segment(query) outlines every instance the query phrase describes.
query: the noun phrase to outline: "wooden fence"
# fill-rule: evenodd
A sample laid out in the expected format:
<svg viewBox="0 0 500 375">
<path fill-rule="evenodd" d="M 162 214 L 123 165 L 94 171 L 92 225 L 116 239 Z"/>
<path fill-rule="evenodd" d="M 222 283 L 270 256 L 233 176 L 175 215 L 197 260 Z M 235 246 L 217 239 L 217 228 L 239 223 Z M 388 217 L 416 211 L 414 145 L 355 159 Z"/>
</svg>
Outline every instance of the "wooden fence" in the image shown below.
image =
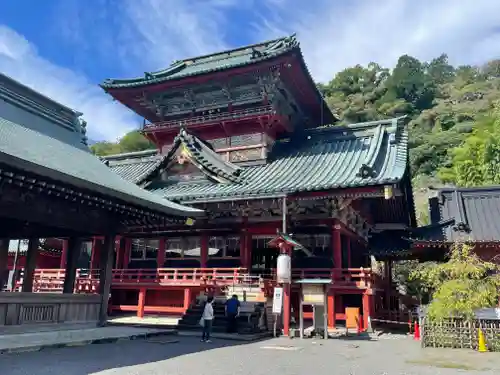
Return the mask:
<svg viewBox="0 0 500 375">
<path fill-rule="evenodd" d="M 500 351 L 500 320 L 490 320 L 476 319 L 472 320 L 456 319 L 449 319 L 438 322 L 433 322 L 423 318 L 421 322 L 421 338 L 423 347 L 448 348 L 464 348 L 477 350 L 478 346 L 478 330 L 482 328 L 486 341 L 486 345 L 490 351 Z"/>
</svg>

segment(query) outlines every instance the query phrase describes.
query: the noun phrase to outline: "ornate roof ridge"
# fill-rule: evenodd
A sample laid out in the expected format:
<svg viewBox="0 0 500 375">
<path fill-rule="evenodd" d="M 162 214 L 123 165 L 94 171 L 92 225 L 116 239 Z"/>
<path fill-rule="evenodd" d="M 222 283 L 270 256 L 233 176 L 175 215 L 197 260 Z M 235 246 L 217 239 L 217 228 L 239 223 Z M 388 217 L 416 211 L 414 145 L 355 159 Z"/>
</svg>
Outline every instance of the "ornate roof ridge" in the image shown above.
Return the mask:
<svg viewBox="0 0 500 375">
<path fill-rule="evenodd" d="M 127 87 L 144 85 L 161 82 L 169 79 L 171 74 L 187 66 L 196 64 L 199 59 L 200 63 L 214 60 L 223 60 L 227 58 L 234 57 L 235 53 L 252 50 L 252 62 L 258 62 L 286 52 L 300 46 L 295 34 L 271 40 L 250 45 L 242 46 L 236 48 L 214 53 L 186 59 L 175 61 L 167 68 L 154 72 L 145 72 L 144 76 L 126 79 L 105 79 L 100 85 L 103 89 L 118 87 Z M 218 70 L 222 70 L 228 67 L 224 65 L 218 68 L 214 68 L 201 72 L 206 73 Z M 264 47 L 264 50 L 255 50 L 259 47 Z M 237 64 L 229 68 L 240 66 Z M 215 57 L 224 57 L 219 59 Z M 195 73 L 200 74 L 200 72 Z"/>
</svg>

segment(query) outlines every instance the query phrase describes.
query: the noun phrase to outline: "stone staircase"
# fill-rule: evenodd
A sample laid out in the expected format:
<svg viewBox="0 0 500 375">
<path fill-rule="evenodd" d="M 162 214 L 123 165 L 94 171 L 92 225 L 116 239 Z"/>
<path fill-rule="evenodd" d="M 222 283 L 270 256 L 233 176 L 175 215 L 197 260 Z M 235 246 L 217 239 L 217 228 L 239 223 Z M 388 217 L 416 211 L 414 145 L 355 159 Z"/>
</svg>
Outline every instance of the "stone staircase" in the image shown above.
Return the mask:
<svg viewBox="0 0 500 375">
<path fill-rule="evenodd" d="M 213 304 L 215 316 L 212 327 L 212 331 L 216 333 L 222 333 L 226 332 L 227 323 L 225 315 L 225 303 L 227 299 L 235 293 L 241 302 L 240 315 L 237 319 L 237 329 L 239 334 L 253 334 L 265 331 L 267 330 L 265 299 L 261 293 L 261 288 L 237 285 L 233 288 L 231 285 L 226 292 L 226 295 L 216 297 Z M 202 327 L 198 324 L 201 317 L 206 299 L 206 295 L 199 295 L 195 302 L 186 312 L 178 323 L 178 330 L 201 331 Z"/>
</svg>

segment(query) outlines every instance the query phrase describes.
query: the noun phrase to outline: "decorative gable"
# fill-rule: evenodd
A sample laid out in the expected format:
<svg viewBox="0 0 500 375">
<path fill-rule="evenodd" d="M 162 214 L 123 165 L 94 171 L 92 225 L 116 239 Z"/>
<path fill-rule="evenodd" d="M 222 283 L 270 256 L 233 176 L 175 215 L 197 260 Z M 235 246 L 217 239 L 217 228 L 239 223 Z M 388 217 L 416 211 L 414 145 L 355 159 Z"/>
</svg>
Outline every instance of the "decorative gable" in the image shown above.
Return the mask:
<svg viewBox="0 0 500 375">
<path fill-rule="evenodd" d="M 240 183 L 244 183 L 240 177 L 241 168 L 223 159 L 220 155 L 215 152 L 211 146 L 188 132 L 182 128 L 173 143 L 170 149 L 164 157 L 163 165 L 156 172 L 156 176 L 160 175 L 163 180 L 175 180 L 179 182 L 184 182 L 206 178 L 212 181 L 223 184 Z"/>
</svg>

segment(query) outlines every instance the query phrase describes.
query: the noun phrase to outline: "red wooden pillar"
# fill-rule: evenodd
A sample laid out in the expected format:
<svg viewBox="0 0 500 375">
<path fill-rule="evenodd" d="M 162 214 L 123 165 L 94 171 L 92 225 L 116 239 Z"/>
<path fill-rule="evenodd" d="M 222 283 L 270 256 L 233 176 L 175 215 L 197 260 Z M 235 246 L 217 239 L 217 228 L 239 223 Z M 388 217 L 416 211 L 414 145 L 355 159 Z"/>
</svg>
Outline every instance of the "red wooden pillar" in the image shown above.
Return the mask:
<svg viewBox="0 0 500 375">
<path fill-rule="evenodd" d="M 162 236 L 159 240 L 159 244 L 157 256 L 157 267 L 159 268 L 163 268 L 164 266 L 166 254 L 166 239 L 163 237 Z"/>
<path fill-rule="evenodd" d="M 90 266 L 91 270 L 95 269 L 99 269 L 99 262 L 102 245 L 102 240 L 97 238 L 93 238 L 92 245 Z"/>
<path fill-rule="evenodd" d="M 137 313 L 137 317 L 142 318 L 144 317 L 144 313 L 146 298 L 146 288 L 141 288 L 139 289 L 138 304 Z"/>
<path fill-rule="evenodd" d="M 128 268 L 129 262 L 130 264 L 130 260 L 132 245 L 132 239 L 130 238 L 125 238 L 125 242 L 124 246 L 125 250 L 124 252 L 123 267 L 124 269 Z"/>
<path fill-rule="evenodd" d="M 183 307 L 186 312 L 189 308 L 191 301 L 191 289 L 189 288 L 185 288 L 184 291 L 184 296 Z"/>
<path fill-rule="evenodd" d="M 327 307 L 328 327 L 334 329 L 335 329 L 336 324 L 335 315 L 335 294 L 334 292 L 331 288 L 328 292 L 327 301 Z"/>
<path fill-rule="evenodd" d="M 67 241 L 66 239 L 62 241 L 62 250 L 61 255 L 59 268 L 61 269 L 65 269 L 67 260 L 68 246 L 68 239 Z"/>
<path fill-rule="evenodd" d="M 283 285 L 283 328 L 284 336 L 289 336 L 290 325 L 291 305 L 291 292 L 291 285 L 287 283 Z"/>
<path fill-rule="evenodd" d="M 371 317 L 373 314 L 373 304 L 374 306 L 373 296 L 366 293 L 364 293 L 362 297 L 363 315 L 363 328 L 366 330 L 371 331 Z"/>
<path fill-rule="evenodd" d="M 283 286 L 283 328 L 284 336 L 289 336 L 290 325 L 291 307 L 291 283 L 284 283 Z M 292 251 L 292 247 L 284 244 L 284 252 L 290 256 Z"/>
<path fill-rule="evenodd" d="M 209 240 L 208 235 L 207 233 L 203 233 L 201 234 L 200 243 L 200 249 L 201 253 L 200 262 L 201 268 L 205 268 L 207 267 L 208 253 Z"/>
<path fill-rule="evenodd" d="M 336 224 L 332 226 L 332 248 L 333 252 L 334 268 L 342 268 L 342 264 L 341 233 L 340 231 L 341 229 L 340 225 Z"/>
</svg>

